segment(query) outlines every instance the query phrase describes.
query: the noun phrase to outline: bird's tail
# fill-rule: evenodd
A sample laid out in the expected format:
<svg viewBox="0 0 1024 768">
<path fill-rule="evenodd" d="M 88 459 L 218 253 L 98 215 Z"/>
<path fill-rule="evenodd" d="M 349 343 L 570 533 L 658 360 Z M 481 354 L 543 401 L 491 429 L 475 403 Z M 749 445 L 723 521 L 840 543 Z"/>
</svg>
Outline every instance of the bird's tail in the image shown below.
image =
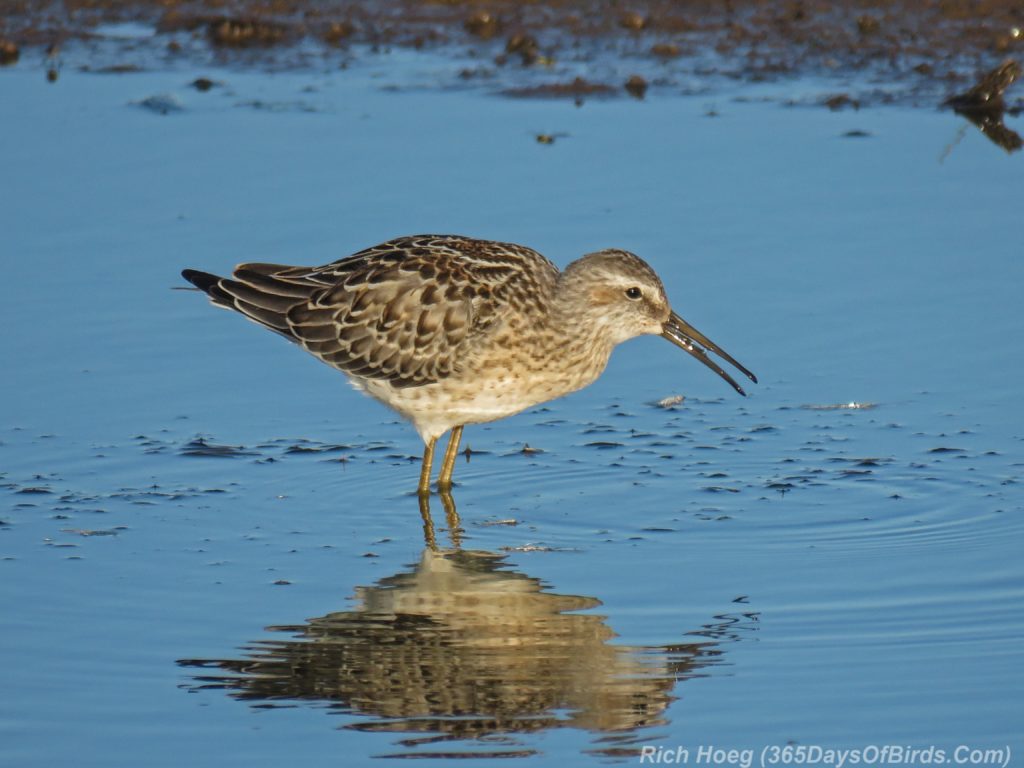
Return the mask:
<svg viewBox="0 0 1024 768">
<path fill-rule="evenodd" d="M 181 276 L 207 294 L 214 305 L 233 310 L 260 324 L 289 338 L 294 339 L 287 318 L 288 311 L 298 304 L 305 304 L 310 298 L 310 288 L 274 279 L 272 268 L 281 269 L 276 265 L 244 264 L 237 268 L 232 279 L 192 269 L 184 269 Z"/>
</svg>

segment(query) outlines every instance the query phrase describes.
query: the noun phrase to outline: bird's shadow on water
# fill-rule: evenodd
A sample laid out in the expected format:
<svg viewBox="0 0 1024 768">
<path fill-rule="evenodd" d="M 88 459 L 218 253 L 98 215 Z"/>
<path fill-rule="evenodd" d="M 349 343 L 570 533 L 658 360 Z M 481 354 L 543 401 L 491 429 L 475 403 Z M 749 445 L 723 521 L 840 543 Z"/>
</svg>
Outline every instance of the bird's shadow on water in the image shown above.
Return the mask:
<svg viewBox="0 0 1024 768">
<path fill-rule="evenodd" d="M 396 743 L 397 752 L 377 757 L 511 757 L 537 755 L 527 735 L 558 728 L 582 729 L 593 734 L 590 754 L 623 758 L 640 755 L 641 739 L 655 737 L 648 729 L 668 724 L 667 711 L 680 681 L 708 674 L 711 667 L 724 664 L 727 646 L 757 630 L 757 612 L 725 613 L 661 646 L 617 645 L 606 617 L 591 611 L 602 604 L 596 597 L 553 593 L 538 579 L 513 569 L 505 554 L 462 548 L 458 515 L 451 495 L 442 494 L 451 547 L 438 546 L 427 498 L 421 499 L 426 545 L 418 561 L 370 586 L 355 587 L 356 607 L 309 619 L 304 624 L 267 626 L 276 637 L 243 644 L 236 659 L 180 659 L 177 664 L 195 671 L 184 687 L 190 691 L 220 690 L 257 708 L 320 706 L 353 717 L 342 730 L 404 734 Z"/>
</svg>

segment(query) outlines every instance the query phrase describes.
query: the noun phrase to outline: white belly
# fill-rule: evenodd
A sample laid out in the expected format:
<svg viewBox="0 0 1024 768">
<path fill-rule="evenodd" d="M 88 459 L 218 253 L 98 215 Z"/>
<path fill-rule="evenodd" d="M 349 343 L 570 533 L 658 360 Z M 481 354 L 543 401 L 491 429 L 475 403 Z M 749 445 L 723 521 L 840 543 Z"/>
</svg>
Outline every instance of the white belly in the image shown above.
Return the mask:
<svg viewBox="0 0 1024 768">
<path fill-rule="evenodd" d="M 468 381 L 450 379 L 421 387 L 395 388 L 388 383 L 375 380 L 353 381 L 355 386 L 398 412 L 411 421 L 425 442 L 442 435 L 454 426 L 489 422 L 506 417 L 577 390 L 590 383 L 596 376 L 585 378 L 532 378 L 528 383 L 506 376 Z"/>
</svg>

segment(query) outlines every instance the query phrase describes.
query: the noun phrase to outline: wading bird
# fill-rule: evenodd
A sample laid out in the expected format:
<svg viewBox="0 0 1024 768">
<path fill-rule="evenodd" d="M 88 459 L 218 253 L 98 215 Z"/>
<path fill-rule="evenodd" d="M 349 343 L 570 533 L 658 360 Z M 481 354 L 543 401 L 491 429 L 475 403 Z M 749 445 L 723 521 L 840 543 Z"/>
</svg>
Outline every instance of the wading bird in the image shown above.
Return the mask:
<svg viewBox="0 0 1024 768">
<path fill-rule="evenodd" d="M 538 252 L 520 245 L 444 235 L 422 235 L 394 239 L 318 268 L 254 263 L 238 265 L 231 279 L 189 269 L 181 274 L 209 296 L 215 305 L 231 309 L 293 341 L 324 362 L 345 373 L 354 386 L 400 413 L 413 424 L 426 444 L 417 491 L 428 496 L 435 445 L 444 432 L 452 431 L 438 479 L 438 490 L 449 491 L 463 426 L 493 421 L 586 387 L 601 375 L 615 346 L 638 335 L 659 335 L 683 349 L 727 381 L 740 395 L 745 392 L 707 353 L 712 351 L 756 383 L 756 377 L 672 310 L 661 281 L 649 265 L 632 253 L 612 248 L 583 256 L 562 271 Z"/>
</svg>

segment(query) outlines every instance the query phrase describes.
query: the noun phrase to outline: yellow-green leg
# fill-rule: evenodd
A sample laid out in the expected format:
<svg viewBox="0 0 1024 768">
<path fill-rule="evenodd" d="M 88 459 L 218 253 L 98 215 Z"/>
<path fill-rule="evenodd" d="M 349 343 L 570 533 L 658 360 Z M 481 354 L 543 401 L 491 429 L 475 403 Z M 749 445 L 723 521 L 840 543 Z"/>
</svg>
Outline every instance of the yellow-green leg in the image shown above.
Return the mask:
<svg viewBox="0 0 1024 768">
<path fill-rule="evenodd" d="M 434 451 L 438 439 L 432 438 L 426 445 L 423 457 L 418 489 L 419 496 L 429 495 L 430 491 L 430 483 Z"/>
<path fill-rule="evenodd" d="M 453 428 L 444 457 L 441 470 L 438 479 L 438 486 L 439 490 L 449 490 L 452 486 L 452 475 L 457 457 L 463 429 L 461 425 Z"/>
</svg>

